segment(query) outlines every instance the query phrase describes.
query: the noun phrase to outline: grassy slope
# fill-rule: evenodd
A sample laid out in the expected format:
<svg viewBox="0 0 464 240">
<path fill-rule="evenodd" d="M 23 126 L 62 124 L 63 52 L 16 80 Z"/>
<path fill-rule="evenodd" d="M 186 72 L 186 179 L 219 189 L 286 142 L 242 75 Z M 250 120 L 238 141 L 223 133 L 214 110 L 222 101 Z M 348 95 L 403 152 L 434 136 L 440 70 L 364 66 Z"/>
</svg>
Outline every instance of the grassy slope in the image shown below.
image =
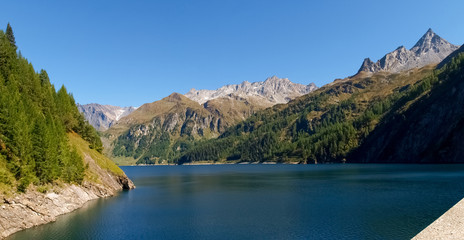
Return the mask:
<svg viewBox="0 0 464 240">
<path fill-rule="evenodd" d="M 107 170 L 116 175 L 120 176 L 124 174 L 122 170 L 111 160 L 107 157 L 93 149 L 89 149 L 89 144 L 78 135 L 74 133 L 68 133 L 69 142 L 71 146 L 71 147 L 75 147 L 80 155 L 84 158 L 85 155 L 89 155 L 101 168 Z M 93 170 L 91 169 L 86 169 L 87 173 L 91 172 Z"/>
</svg>

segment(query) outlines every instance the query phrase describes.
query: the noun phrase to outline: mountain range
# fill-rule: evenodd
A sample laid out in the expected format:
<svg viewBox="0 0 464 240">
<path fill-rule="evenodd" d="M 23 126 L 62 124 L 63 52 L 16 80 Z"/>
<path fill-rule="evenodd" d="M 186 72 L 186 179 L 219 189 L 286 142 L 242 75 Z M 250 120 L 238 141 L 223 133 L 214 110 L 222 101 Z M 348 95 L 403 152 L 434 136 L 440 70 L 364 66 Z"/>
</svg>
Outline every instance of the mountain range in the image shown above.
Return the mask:
<svg viewBox="0 0 464 240">
<path fill-rule="evenodd" d="M 215 90 L 201 90 L 191 89 L 185 96 L 201 104 L 213 99 L 224 97 L 231 94 L 244 98 L 250 97 L 254 97 L 258 100 L 267 103 L 267 105 L 271 106 L 275 104 L 279 104 L 286 103 L 295 98 L 308 93 L 317 89 L 316 85 L 313 83 L 306 85 L 294 83 L 286 78 L 279 78 L 275 76 L 268 78 L 264 81 L 251 83 L 247 81 L 242 82 L 241 84 L 231 85 L 227 85 Z"/>
<path fill-rule="evenodd" d="M 365 157 L 358 155 L 357 149 L 362 149 L 369 143 L 377 143 L 371 136 L 377 136 L 378 146 L 382 146 L 381 141 L 382 137 L 376 134 L 382 126 L 395 123 L 389 117 L 399 115 L 420 103 L 425 95 L 431 94 L 439 83 L 456 71 L 456 64 L 452 65 L 461 55 L 456 51 L 459 47 L 448 42 L 429 29 L 409 51 L 402 46 L 375 63 L 367 59 L 355 76 L 339 79 L 318 89 L 313 84 L 305 85 L 292 83 L 287 79 L 271 77 L 262 82 L 227 85 L 215 90 L 191 90 L 184 95 L 175 93 L 159 101 L 145 104 L 127 116 L 123 117 L 102 134 L 107 153 L 113 157 L 120 164 L 144 164 L 204 162 L 260 162 L 264 161 L 305 163 L 359 161 Z M 372 158 L 364 162 L 377 162 Z"/>
<path fill-rule="evenodd" d="M 206 108 L 210 108 L 215 103 L 223 101 L 242 101 L 246 99 L 248 104 L 255 105 L 256 108 L 264 108 L 279 104 L 286 103 L 290 100 L 308 93 L 318 88 L 312 83 L 306 85 L 298 84 L 292 82 L 286 78 L 280 78 L 273 76 L 264 81 L 251 83 L 246 81 L 236 85 L 227 85 L 215 90 L 198 90 L 192 89 L 187 93 L 184 96 L 202 105 L 207 103 Z M 83 105 L 78 104 L 79 111 L 83 113 L 87 121 L 99 131 L 104 131 L 112 126 L 123 117 L 128 115 L 138 107 L 122 107 L 92 103 Z M 222 99 L 213 103 L 209 100 Z"/>
<path fill-rule="evenodd" d="M 134 164 L 166 163 L 166 159 L 172 159 L 190 147 L 197 141 L 204 140 L 217 137 L 228 128 L 269 106 L 266 102 L 264 104 L 253 97 L 244 98 L 230 94 L 223 97 L 210 100 L 201 105 L 179 93 L 174 93 L 161 100 L 145 104 L 123 118 L 103 133 L 104 142 L 108 143 L 106 147 L 108 154 L 114 157 L 118 163 Z"/>
<path fill-rule="evenodd" d="M 103 131 L 106 130 L 114 124 L 121 118 L 129 114 L 134 111 L 137 107 L 123 107 L 108 105 L 104 105 L 93 103 L 84 105 L 77 104 L 79 112 L 83 113 L 86 120 L 99 131 Z"/>
<path fill-rule="evenodd" d="M 464 91 L 464 51 L 462 47 L 447 55 L 436 54 L 444 42 L 429 30 L 413 49 L 423 52 L 422 59 L 412 58 L 405 62 L 395 62 L 405 68 L 387 68 L 389 70 L 361 71 L 355 76 L 335 81 L 284 105 L 270 108 L 259 112 L 226 131 L 217 138 L 199 143 L 175 160 L 179 164 L 198 162 L 215 162 L 224 163 L 251 162 L 314 163 L 348 162 L 427 163 L 448 163 L 463 162 L 464 157 L 462 153 L 464 146 L 460 138 L 464 130 L 464 114 L 462 110 Z M 438 58 L 441 62 L 433 61 Z"/>
<path fill-rule="evenodd" d="M 397 49 L 387 54 L 375 63 L 368 58 L 365 59 L 358 72 L 365 72 L 374 73 L 382 71 L 395 73 L 408 70 L 414 68 L 418 68 L 423 67 L 429 64 L 437 64 L 454 51 L 460 47 L 450 43 L 429 29 L 409 51 L 403 46 L 398 47 Z"/>
</svg>

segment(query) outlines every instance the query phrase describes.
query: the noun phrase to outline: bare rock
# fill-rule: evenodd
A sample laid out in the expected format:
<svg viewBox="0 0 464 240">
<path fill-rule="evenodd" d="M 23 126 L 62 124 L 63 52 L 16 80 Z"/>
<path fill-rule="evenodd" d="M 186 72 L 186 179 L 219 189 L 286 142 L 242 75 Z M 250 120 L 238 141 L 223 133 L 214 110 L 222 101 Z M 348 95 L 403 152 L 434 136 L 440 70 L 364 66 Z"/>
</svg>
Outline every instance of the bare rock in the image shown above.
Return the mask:
<svg viewBox="0 0 464 240">
<path fill-rule="evenodd" d="M 273 76 L 261 82 L 254 82 L 252 83 L 245 81 L 240 84 L 231 85 L 227 85 L 215 90 L 201 90 L 191 89 L 185 96 L 201 104 L 214 99 L 226 97 L 230 94 L 244 98 L 254 97 L 259 99 L 272 105 L 289 102 L 290 100 L 308 93 L 317 89 L 314 83 L 307 85 L 294 83 L 286 78 L 280 78 Z"/>
<path fill-rule="evenodd" d="M 374 73 L 382 71 L 391 72 L 399 72 L 408 70 L 414 68 L 419 68 L 431 64 L 435 64 L 440 62 L 460 47 L 450 43 L 429 29 L 411 49 L 409 50 L 402 46 L 387 54 L 381 59 L 376 62 L 375 63 L 368 58 L 364 60 L 358 72 L 365 72 Z"/>
</svg>

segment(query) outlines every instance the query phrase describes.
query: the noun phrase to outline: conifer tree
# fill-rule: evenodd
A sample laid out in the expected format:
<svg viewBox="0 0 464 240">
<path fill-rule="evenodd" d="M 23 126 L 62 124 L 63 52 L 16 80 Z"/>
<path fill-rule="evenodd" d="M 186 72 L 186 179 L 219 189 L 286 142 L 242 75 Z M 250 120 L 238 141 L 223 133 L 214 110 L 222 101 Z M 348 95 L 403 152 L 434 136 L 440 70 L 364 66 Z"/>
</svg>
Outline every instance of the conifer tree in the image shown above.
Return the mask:
<svg viewBox="0 0 464 240">
<path fill-rule="evenodd" d="M 12 28 L 9 22 L 7 25 L 6 31 L 6 35 L 8 39 L 12 46 L 14 46 L 16 50 L 16 43 Z"/>
</svg>

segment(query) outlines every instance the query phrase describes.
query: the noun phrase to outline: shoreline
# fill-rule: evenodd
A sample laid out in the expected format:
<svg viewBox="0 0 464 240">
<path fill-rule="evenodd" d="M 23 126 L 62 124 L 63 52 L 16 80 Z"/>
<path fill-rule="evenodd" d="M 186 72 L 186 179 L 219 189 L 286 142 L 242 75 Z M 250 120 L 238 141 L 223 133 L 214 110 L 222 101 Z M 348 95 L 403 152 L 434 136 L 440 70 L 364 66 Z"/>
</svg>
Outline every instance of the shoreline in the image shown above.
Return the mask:
<svg viewBox="0 0 464 240">
<path fill-rule="evenodd" d="M 8 197 L 3 195 L 0 205 L 0 239 L 3 239 L 15 233 L 28 228 L 56 221 L 58 216 L 69 213 L 84 206 L 87 202 L 101 198 L 111 197 L 115 195 L 124 188 L 122 184 L 117 186 L 106 186 L 87 182 L 81 185 L 66 184 L 60 187 L 56 187 L 52 190 L 46 193 L 41 193 L 34 189 L 30 189 L 25 193 L 16 193 Z"/>
<path fill-rule="evenodd" d="M 464 235 L 464 199 L 462 199 L 437 219 L 424 229 L 411 239 L 413 240 L 434 239 L 462 239 Z"/>
<path fill-rule="evenodd" d="M 6 238 L 10 235 L 25 229 L 55 221 L 58 216 L 71 212 L 84 206 L 84 204 L 92 200 L 114 196 L 119 192 L 125 189 L 134 189 L 136 185 L 123 173 L 114 173 L 107 169 L 102 168 L 91 155 L 84 153 L 84 163 L 88 165 L 90 170 L 86 179 L 79 185 L 64 183 L 56 185 L 51 189 L 45 193 L 41 193 L 34 187 L 29 187 L 25 193 L 21 193 L 15 192 L 10 195 L 0 195 L 0 239 Z"/>
<path fill-rule="evenodd" d="M 278 164 L 287 165 L 295 165 L 302 164 L 299 162 L 288 162 L 284 163 L 270 162 L 194 162 L 194 163 L 174 164 L 143 164 L 123 165 L 118 165 L 119 167 L 123 167 L 144 166 L 181 166 L 183 165 L 188 166 L 192 166 L 213 165 L 280 165 Z"/>
</svg>

